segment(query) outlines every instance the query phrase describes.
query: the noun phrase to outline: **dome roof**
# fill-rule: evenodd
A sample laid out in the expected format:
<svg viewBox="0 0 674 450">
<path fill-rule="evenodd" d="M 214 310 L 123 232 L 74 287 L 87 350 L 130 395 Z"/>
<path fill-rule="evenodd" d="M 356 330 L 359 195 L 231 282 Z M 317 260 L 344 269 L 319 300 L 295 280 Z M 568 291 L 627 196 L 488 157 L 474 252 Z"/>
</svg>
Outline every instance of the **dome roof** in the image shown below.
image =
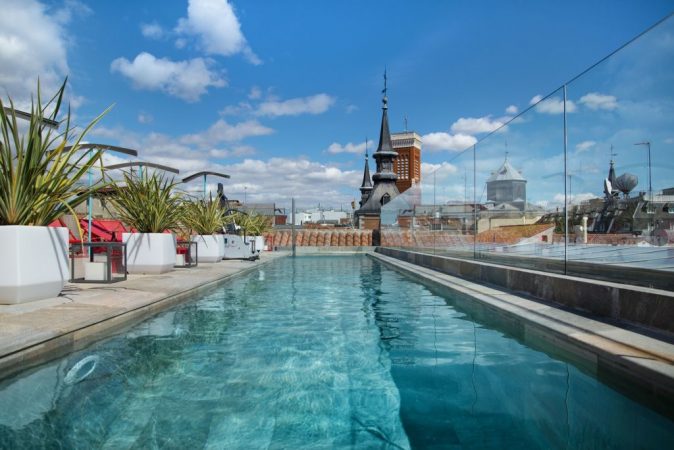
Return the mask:
<svg viewBox="0 0 674 450">
<path fill-rule="evenodd" d="M 506 181 L 510 180 L 527 181 L 510 163 L 507 158 L 506 158 L 502 166 L 496 171 L 488 178 L 487 182 L 498 181 Z"/>
</svg>

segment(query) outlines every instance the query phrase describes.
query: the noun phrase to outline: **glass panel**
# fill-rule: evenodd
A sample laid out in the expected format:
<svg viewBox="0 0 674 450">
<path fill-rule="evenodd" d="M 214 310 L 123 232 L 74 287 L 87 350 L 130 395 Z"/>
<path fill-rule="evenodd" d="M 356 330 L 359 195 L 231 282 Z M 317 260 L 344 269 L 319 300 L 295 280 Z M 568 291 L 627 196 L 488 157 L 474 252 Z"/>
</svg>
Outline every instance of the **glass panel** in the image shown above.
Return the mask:
<svg viewBox="0 0 674 450">
<path fill-rule="evenodd" d="M 490 261 L 527 267 L 538 267 L 536 256 L 563 256 L 564 178 L 564 136 L 563 131 L 564 91 L 560 89 L 544 97 L 534 97 L 532 106 L 500 129 L 478 142 L 476 153 L 476 173 L 479 214 L 476 256 Z M 563 271 L 563 265 L 551 266 L 553 270 Z"/>
<path fill-rule="evenodd" d="M 670 18 L 570 83 L 568 87 L 569 104 L 572 108 L 568 116 L 570 223 L 570 244 L 568 248 L 569 272 L 585 272 L 588 263 L 597 263 L 593 270 L 602 278 L 607 270 L 616 270 L 616 266 L 648 268 L 661 270 L 674 268 L 674 258 L 666 244 L 674 242 L 674 164 L 671 156 L 674 149 L 674 19 Z M 619 271 L 621 277 L 637 277 L 632 270 Z M 632 282 L 645 278 L 641 274 Z"/>
</svg>

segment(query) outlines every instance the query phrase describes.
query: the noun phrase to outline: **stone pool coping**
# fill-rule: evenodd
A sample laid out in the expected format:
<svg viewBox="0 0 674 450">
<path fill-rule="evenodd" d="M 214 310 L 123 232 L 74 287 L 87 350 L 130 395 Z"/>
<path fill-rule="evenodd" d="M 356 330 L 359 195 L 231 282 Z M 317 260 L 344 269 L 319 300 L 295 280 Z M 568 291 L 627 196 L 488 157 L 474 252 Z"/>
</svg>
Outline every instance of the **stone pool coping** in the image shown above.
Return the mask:
<svg viewBox="0 0 674 450">
<path fill-rule="evenodd" d="M 0 305 L 0 380 L 25 369 L 72 352 L 100 339 L 107 337 L 124 328 L 139 322 L 159 312 L 178 304 L 226 279 L 254 270 L 277 258 L 287 256 L 288 252 L 263 252 L 259 261 L 228 260 L 213 264 L 201 264 L 193 268 L 183 268 L 159 275 L 129 275 L 126 281 L 110 284 L 67 284 L 63 292 L 58 297 L 14 305 Z"/>
<path fill-rule="evenodd" d="M 674 345 L 642 334 L 576 314 L 537 300 L 473 282 L 371 251 L 368 255 L 415 277 L 473 298 L 488 308 L 508 317 L 517 319 L 523 327 L 524 342 L 540 346 L 543 340 L 548 347 L 574 360 L 598 377 L 616 377 L 638 385 L 654 395 L 674 400 Z"/>
</svg>

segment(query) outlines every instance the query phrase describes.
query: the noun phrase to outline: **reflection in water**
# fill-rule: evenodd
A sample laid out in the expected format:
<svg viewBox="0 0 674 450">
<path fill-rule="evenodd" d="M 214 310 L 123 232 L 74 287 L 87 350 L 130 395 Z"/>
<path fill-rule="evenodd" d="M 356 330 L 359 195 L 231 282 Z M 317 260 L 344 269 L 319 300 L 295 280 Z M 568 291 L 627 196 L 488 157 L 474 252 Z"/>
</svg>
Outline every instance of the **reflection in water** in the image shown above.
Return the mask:
<svg viewBox="0 0 674 450">
<path fill-rule="evenodd" d="M 378 295 L 372 302 L 377 325 L 384 345 L 392 363 L 391 372 L 400 392 L 403 425 L 413 448 L 540 448 L 544 449 L 587 448 L 674 448 L 674 428 L 669 420 L 615 392 L 567 362 L 553 359 L 545 353 L 523 346 L 524 329 L 520 324 L 495 314 L 466 297 L 451 296 L 447 298 L 418 284 L 403 283 L 404 275 L 374 267 L 368 289 Z"/>
<path fill-rule="evenodd" d="M 202 298 L 159 315 L 105 342 L 0 383 L 0 448 L 394 448 L 674 448 L 672 422 L 619 394 L 572 366 L 523 345 L 523 326 L 492 314 L 468 298 L 437 292 L 410 281 L 367 257 L 290 257 L 265 267 L 263 277 L 259 271 L 216 287 Z M 98 357 L 94 371 L 71 386 L 64 382 L 67 372 L 90 354 Z M 93 366 L 81 365 L 82 374 Z"/>
</svg>

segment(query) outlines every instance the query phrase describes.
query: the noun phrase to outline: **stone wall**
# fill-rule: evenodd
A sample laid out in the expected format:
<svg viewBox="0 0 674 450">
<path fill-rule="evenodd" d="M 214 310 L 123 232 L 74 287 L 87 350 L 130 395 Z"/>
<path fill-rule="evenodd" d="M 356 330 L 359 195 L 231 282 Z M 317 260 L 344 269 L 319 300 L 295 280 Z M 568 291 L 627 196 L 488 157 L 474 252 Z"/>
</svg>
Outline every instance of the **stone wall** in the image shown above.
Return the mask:
<svg viewBox="0 0 674 450">
<path fill-rule="evenodd" d="M 381 245 L 388 247 L 448 247 L 473 245 L 473 236 L 460 235 L 455 233 L 440 231 L 383 230 L 381 230 Z M 350 247 L 355 246 L 372 246 L 372 230 L 336 229 L 317 230 L 313 229 L 296 230 L 296 246 L 316 246 L 320 247 L 325 246 L 339 247 L 346 246 Z M 266 243 L 271 249 L 292 246 L 291 230 L 275 230 L 265 234 Z"/>
</svg>

